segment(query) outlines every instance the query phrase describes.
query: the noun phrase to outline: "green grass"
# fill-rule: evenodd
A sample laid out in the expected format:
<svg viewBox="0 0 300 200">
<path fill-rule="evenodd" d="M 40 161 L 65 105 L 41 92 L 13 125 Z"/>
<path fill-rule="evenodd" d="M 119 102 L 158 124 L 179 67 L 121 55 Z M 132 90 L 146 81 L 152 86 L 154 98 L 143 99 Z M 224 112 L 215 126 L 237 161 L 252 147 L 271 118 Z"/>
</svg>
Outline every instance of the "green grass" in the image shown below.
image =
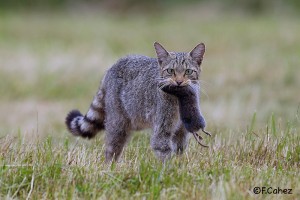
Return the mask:
<svg viewBox="0 0 300 200">
<path fill-rule="evenodd" d="M 0 147 L 0 198 L 27 199 L 114 199 L 266 199 L 299 199 L 300 193 L 300 92 L 300 59 L 300 27 L 298 17 L 285 15 L 267 15 L 249 16 L 236 13 L 227 13 L 212 7 L 195 6 L 170 10 L 164 13 L 113 15 L 106 13 L 69 11 L 52 13 L 47 12 L 19 13 L 6 12 L 0 14 Z M 151 130 L 135 133 L 123 153 L 120 163 L 109 165 L 104 163 L 104 134 L 91 141 L 73 138 L 65 128 L 64 119 L 68 111 L 74 108 L 86 111 L 106 70 L 120 57 L 132 53 L 154 56 L 153 41 L 160 41 L 168 50 L 189 51 L 199 42 L 204 42 L 207 48 L 201 76 L 202 86 L 201 109 L 208 123 L 207 130 L 213 132 L 213 138 L 204 137 L 205 143 L 209 144 L 209 148 L 201 148 L 192 137 L 187 152 L 180 157 L 174 157 L 168 162 L 163 164 L 155 158 L 149 144 Z M 293 188 L 293 195 L 255 195 L 251 190 L 256 186 Z"/>
<path fill-rule="evenodd" d="M 72 143 L 69 138 L 57 140 L 51 137 L 33 142 L 26 142 L 20 137 L 13 138 L 9 136 L 1 139 L 0 161 L 1 165 L 0 172 L 1 176 L 0 191 L 2 197 L 8 196 L 12 197 L 25 198 L 29 195 L 29 191 L 32 190 L 31 199 L 42 199 L 63 198 L 71 199 L 78 198 L 133 199 L 145 198 L 150 199 L 218 199 L 222 198 L 239 199 L 278 199 L 295 199 L 299 197 L 300 137 L 292 126 L 288 126 L 284 129 L 279 129 L 275 132 L 271 127 L 251 133 L 244 131 L 239 132 L 226 130 L 222 131 L 222 135 L 217 134 L 211 139 L 205 138 L 210 147 L 206 149 L 199 146 L 195 141 L 191 140 L 190 147 L 186 153 L 179 157 L 174 157 L 164 165 L 154 157 L 149 146 L 149 136 L 145 134 L 137 134 L 133 137 L 131 142 L 125 150 L 120 163 L 109 165 L 104 162 L 104 154 L 103 136 L 87 143 L 79 141 Z M 252 189 L 256 186 L 293 188 L 293 195 L 254 195 Z M 273 127 L 272 122 L 268 126 Z"/>
</svg>

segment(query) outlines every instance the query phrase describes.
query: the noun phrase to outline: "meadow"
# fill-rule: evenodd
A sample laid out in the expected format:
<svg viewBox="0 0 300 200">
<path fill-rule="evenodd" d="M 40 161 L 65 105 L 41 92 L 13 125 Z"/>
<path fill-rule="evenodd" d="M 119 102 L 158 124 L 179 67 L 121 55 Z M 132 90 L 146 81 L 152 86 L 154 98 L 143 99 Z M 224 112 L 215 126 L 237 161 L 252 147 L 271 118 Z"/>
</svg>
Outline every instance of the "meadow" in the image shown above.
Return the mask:
<svg viewBox="0 0 300 200">
<path fill-rule="evenodd" d="M 222 11 L 215 7 L 193 7 L 177 8 L 163 12 L 145 14 L 137 13 L 113 14 L 105 11 L 85 10 L 73 10 L 49 12 L 0 12 L 0 167 L 0 199 L 300 199 L 300 193 L 300 45 L 300 26 L 298 16 L 283 14 L 268 14 L 252 15 Z M 207 129 L 214 135 L 210 138 L 204 135 L 204 143 L 208 144 L 210 148 L 201 148 L 192 137 L 186 153 L 163 164 L 155 158 L 150 147 L 151 130 L 136 132 L 124 151 L 119 163 L 109 164 L 104 163 L 104 133 L 99 133 L 95 140 L 86 140 L 72 137 L 65 128 L 64 118 L 71 109 L 77 108 L 83 112 L 87 110 L 105 72 L 117 59 L 128 54 L 141 54 L 155 57 L 153 45 L 156 40 L 161 43 L 170 51 L 190 51 L 197 43 L 204 42 L 207 47 L 201 78 L 201 108 L 207 122 Z M 268 187 L 286 189 L 292 189 L 292 194 L 254 194 L 253 187 Z"/>
</svg>

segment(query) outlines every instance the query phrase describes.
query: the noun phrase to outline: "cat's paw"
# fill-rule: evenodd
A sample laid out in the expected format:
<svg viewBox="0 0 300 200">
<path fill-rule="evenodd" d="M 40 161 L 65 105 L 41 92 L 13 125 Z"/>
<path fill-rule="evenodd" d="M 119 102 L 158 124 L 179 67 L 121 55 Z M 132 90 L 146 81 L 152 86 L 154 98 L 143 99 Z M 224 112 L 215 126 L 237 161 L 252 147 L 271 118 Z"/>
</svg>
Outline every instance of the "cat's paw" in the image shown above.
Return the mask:
<svg viewBox="0 0 300 200">
<path fill-rule="evenodd" d="M 172 150 L 170 146 L 167 144 L 152 144 L 152 147 L 156 156 L 157 157 L 161 160 L 164 161 L 170 159 L 172 154 Z"/>
</svg>

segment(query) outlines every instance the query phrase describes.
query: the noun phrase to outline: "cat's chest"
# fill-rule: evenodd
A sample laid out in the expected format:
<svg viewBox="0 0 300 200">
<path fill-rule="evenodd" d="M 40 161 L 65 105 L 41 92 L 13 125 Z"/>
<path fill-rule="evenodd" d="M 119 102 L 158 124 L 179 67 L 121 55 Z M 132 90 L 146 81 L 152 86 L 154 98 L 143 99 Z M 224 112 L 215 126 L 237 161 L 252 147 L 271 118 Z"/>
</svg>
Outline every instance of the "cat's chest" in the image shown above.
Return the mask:
<svg viewBox="0 0 300 200">
<path fill-rule="evenodd" d="M 178 129 L 178 127 L 182 124 L 180 118 L 179 107 L 177 99 L 172 97 L 167 97 L 169 98 L 166 98 L 162 101 L 160 106 L 158 106 L 159 111 L 157 113 L 156 111 L 158 121 L 167 129 L 172 132 Z"/>
<path fill-rule="evenodd" d="M 169 121 L 170 125 L 169 129 L 170 127 L 171 132 L 175 132 L 181 125 L 182 123 L 180 118 L 179 107 L 176 103 L 172 109 L 172 112 L 170 112 L 171 115 Z"/>
</svg>

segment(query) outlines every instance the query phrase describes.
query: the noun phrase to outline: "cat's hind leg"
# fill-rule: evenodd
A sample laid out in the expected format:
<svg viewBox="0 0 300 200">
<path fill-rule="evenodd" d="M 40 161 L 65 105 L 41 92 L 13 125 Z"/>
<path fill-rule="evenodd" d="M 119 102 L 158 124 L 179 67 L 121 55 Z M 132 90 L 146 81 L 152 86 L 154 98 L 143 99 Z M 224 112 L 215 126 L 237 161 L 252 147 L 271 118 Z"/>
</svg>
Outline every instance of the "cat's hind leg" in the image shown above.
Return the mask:
<svg viewBox="0 0 300 200">
<path fill-rule="evenodd" d="M 113 161 L 117 161 L 122 152 L 123 149 L 130 135 L 130 122 L 128 119 L 121 115 L 117 116 L 115 114 L 113 115 L 108 114 L 106 124 L 105 123 L 106 131 L 106 150 L 105 155 L 107 163 L 108 162 Z"/>
</svg>

